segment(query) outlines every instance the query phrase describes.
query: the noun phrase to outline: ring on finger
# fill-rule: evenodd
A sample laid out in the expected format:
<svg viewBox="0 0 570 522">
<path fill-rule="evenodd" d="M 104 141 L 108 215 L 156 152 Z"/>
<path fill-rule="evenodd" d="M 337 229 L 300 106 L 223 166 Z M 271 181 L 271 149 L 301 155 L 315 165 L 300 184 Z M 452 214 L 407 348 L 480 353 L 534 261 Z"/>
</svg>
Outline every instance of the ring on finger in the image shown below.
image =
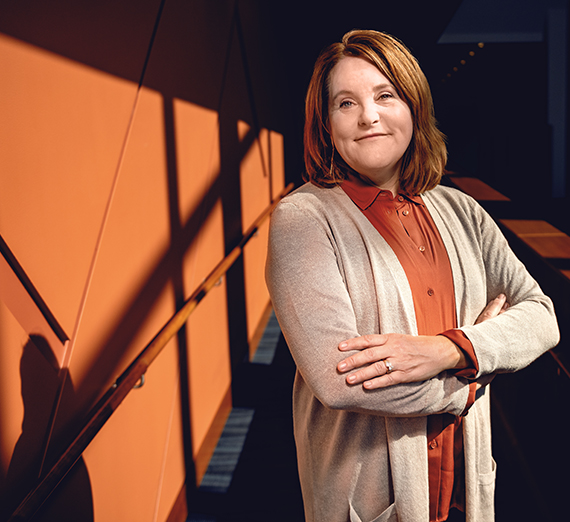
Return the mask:
<svg viewBox="0 0 570 522">
<path fill-rule="evenodd" d="M 386 368 L 386 373 L 390 373 L 394 370 L 393 366 L 391 362 L 387 360 L 384 360 Z"/>
</svg>

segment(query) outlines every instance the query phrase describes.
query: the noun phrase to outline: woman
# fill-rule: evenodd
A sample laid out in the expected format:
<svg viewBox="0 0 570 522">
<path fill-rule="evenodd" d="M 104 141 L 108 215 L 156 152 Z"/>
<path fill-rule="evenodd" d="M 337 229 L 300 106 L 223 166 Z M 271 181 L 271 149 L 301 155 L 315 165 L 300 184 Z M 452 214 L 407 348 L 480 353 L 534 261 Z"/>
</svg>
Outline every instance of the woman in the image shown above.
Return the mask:
<svg viewBox="0 0 570 522">
<path fill-rule="evenodd" d="M 474 522 L 492 521 L 495 467 L 491 454 L 490 419 L 488 383 L 494 374 L 521 369 L 558 342 L 558 330 L 552 304 L 511 251 L 495 224 L 475 201 L 456 190 L 438 186 L 446 160 L 445 142 L 435 123 L 429 86 L 416 61 L 401 43 L 389 35 L 372 31 L 352 31 L 322 52 L 317 61 L 306 98 L 305 161 L 309 182 L 281 201 L 272 217 L 266 277 L 275 311 L 298 369 L 294 386 L 294 428 L 307 522 L 385 521 L 422 522 L 461 519 Z"/>
</svg>

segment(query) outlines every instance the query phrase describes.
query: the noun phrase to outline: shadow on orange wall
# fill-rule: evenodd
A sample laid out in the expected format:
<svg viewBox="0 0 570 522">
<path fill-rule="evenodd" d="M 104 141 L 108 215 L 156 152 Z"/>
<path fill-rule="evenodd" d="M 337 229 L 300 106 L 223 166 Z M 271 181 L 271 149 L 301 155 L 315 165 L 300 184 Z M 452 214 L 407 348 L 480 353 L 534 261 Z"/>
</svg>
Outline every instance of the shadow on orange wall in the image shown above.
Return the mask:
<svg viewBox="0 0 570 522">
<path fill-rule="evenodd" d="M 57 360 L 45 338 L 37 335 L 32 335 L 24 347 L 20 365 L 22 399 L 24 404 L 24 417 L 22 425 L 22 432 L 16 444 L 7 472 L 2 495 L 1 520 L 6 520 L 30 489 L 39 475 L 46 443 L 46 435 L 50 422 L 50 413 L 61 382 Z M 81 458 L 62 482 L 56 491 L 42 507 L 34 519 L 39 522 L 60 521 L 80 521 L 88 522 L 93 520 L 93 508 L 91 486 L 88 471 Z M 73 401 L 74 391 L 70 378 L 65 380 L 63 394 L 67 403 Z"/>
<path fill-rule="evenodd" d="M 268 47 L 257 45 L 259 27 L 270 28 L 246 15 L 247 28 L 243 31 L 235 2 L 169 2 L 148 56 L 148 70 L 142 66 L 157 7 L 166 3 L 156 0 L 142 1 L 143 17 L 132 0 L 117 3 L 104 0 L 92 19 L 90 7 L 63 9 L 74 2 L 59 0 L 60 9 L 49 9 L 55 22 L 82 20 L 85 28 L 96 32 L 115 27 L 117 17 L 133 12 L 133 20 L 144 18 L 145 24 L 128 23 L 117 32 L 138 36 L 116 49 L 130 67 L 109 66 L 109 71 L 125 79 L 140 82 L 123 148 L 128 161 L 117 163 L 122 192 L 113 202 L 113 224 L 105 229 L 105 254 L 97 257 L 95 282 L 89 280 L 77 316 L 81 327 L 71 337 L 66 379 L 62 393 L 49 350 L 38 336 L 26 345 L 21 365 L 24 412 L 23 431 L 18 440 L 8 469 L 9 496 L 15 504 L 37 475 L 42 448 L 49 446 L 49 458 L 56 457 L 82 426 L 86 413 L 121 373 L 174 308 L 178 308 L 203 275 L 188 268 L 190 252 L 208 270 L 243 239 L 244 209 L 258 215 L 247 196 L 253 183 L 260 182 L 268 205 L 272 198 L 271 162 L 265 163 L 260 136 L 262 129 L 281 130 L 284 104 L 274 104 L 275 90 L 263 98 L 255 88 L 265 91 L 267 64 L 273 63 Z M 178 366 L 180 385 L 180 410 L 188 490 L 193 489 L 193 458 L 200 449 L 213 416 L 231 393 L 231 370 L 249 356 L 248 321 L 255 325 L 248 300 L 262 310 L 270 300 L 246 279 L 247 263 L 241 257 L 228 273 L 208 314 L 224 319 L 213 325 L 201 319 L 178 334 Z M 143 401 L 162 409 L 171 392 L 167 381 L 153 397 L 132 398 L 131 408 L 123 407 L 115 423 L 85 457 L 90 475 L 81 460 L 72 482 L 80 489 L 69 494 L 65 485 L 58 494 L 86 509 L 75 520 L 93 519 L 93 487 L 97 516 L 102 519 L 127 509 L 151 512 L 135 495 L 125 500 L 125 489 L 151 484 L 167 465 L 167 454 L 180 463 L 182 455 L 178 441 L 158 447 L 153 436 L 138 429 L 148 410 L 136 409 Z M 42 293 L 46 286 L 51 292 L 46 301 L 58 300 L 56 313 L 69 315 L 66 325 L 71 333 L 76 302 L 68 297 L 81 293 L 65 281 L 70 266 L 77 266 L 78 247 L 47 213 L 25 221 L 28 228 L 54 240 L 47 261 L 34 254 L 34 237 L 10 226 L 23 211 L 15 206 L 2 225 L 9 229 L 16 253 L 25 252 L 24 265 Z M 41 161 L 26 170 L 30 179 L 85 179 L 85 192 L 71 193 L 70 202 L 105 200 L 104 186 L 90 192 L 90 180 L 113 176 L 87 160 L 92 157 L 115 157 L 124 119 L 108 117 L 101 129 L 95 125 L 101 120 L 88 115 L 76 134 L 100 139 L 79 141 L 76 167 L 57 170 L 57 162 Z M 59 31 L 43 18 L 43 6 L 29 13 L 22 8 L 0 23 L 5 32 L 104 70 L 106 54 L 95 42 L 104 41 L 105 49 L 112 39 L 90 38 L 73 29 Z M 42 133 L 25 133 L 22 150 L 43 150 L 47 130 L 54 123 L 52 157 L 65 157 L 71 142 L 61 130 L 70 128 L 67 110 L 58 111 L 54 122 L 42 112 L 57 93 L 63 108 L 70 108 L 63 93 L 69 84 L 51 83 L 52 92 L 29 80 L 36 98 L 24 105 L 36 108 L 30 121 L 42 120 Z M 84 100 L 94 113 L 120 93 L 121 108 L 128 107 L 129 95 L 137 86 L 97 91 L 102 75 L 65 61 L 65 71 L 92 95 Z M 195 159 L 180 168 L 182 132 L 178 125 L 184 117 L 197 129 Z M 143 500 L 166 513 L 173 496 L 183 486 L 175 472 L 171 483 Z M 176 100 L 203 107 L 214 115 L 213 133 L 206 136 L 202 119 L 176 111 Z M 219 163 L 209 166 L 206 183 L 198 187 L 199 159 L 215 141 Z M 84 242 L 95 241 L 84 225 L 90 206 L 77 204 L 73 229 L 84 231 Z M 259 146 L 261 161 L 254 164 L 255 175 L 243 182 L 244 158 Z M 131 448 L 133 466 L 100 457 Z M 129 251 L 120 241 L 134 238 L 143 238 Z M 238 121 L 248 121 L 252 126 L 243 134 L 238 131 Z M 191 191 L 198 204 L 180 207 Z M 17 179 L 24 167 L 17 162 L 11 179 Z M 11 192 L 13 202 L 21 198 L 25 188 Z M 42 201 L 53 195 L 48 191 L 34 195 Z M 221 383 L 202 377 L 212 371 Z M 14 109 L 12 122 L 25 121 Z M 200 20 L 215 20 L 215 27 L 202 25 Z M 26 28 L 39 26 L 43 29 L 28 35 Z M 50 442 L 43 439 L 53 421 Z M 17 80 L 12 80 L 14 97 L 19 91 Z M 188 31 L 188 20 L 196 20 L 194 30 Z M 258 248 L 249 252 L 263 262 Z M 23 61 L 14 60 L 14 68 L 20 71 Z M 215 212 L 215 227 L 207 223 Z M 65 520 L 63 515 L 53 515 L 52 519 Z M 73 46 L 75 36 L 83 45 Z M 19 356 L 14 352 L 14 370 Z M 59 57 L 49 56 L 61 66 Z M 35 50 L 21 46 L 35 56 Z"/>
<path fill-rule="evenodd" d="M 113 325 L 109 325 L 109 334 L 100 340 L 89 365 L 89 378 L 78 383 L 72 393 L 66 388 L 61 400 L 49 453 L 56 454 L 55 448 L 63 449 L 80 427 L 84 419 L 85 407 L 94 403 L 107 389 L 101 386 L 102 380 L 114 381 L 126 362 L 125 357 L 131 358 L 133 343 L 164 289 L 169 283 L 174 289 L 177 310 L 186 299 L 182 266 L 184 256 L 199 234 L 205 217 L 209 215 L 219 200 L 224 201 L 226 252 L 232 249 L 242 237 L 239 174 L 240 163 L 259 138 L 255 130 L 251 128 L 239 137 L 237 124 L 233 118 L 228 118 L 220 131 L 220 141 L 224 144 L 225 160 L 208 188 L 199 199 L 199 203 L 183 224 L 178 215 L 179 188 L 177 180 L 174 117 L 172 113 L 172 100 L 165 99 L 164 105 L 165 121 L 165 138 L 168 154 L 168 189 L 172 236 L 168 246 L 159 256 L 120 316 L 116 317 Z M 227 275 L 228 311 L 230 315 L 231 357 L 232 366 L 239 365 L 248 354 L 248 348 L 243 261 L 241 257 Z M 178 346 L 185 453 L 188 487 L 193 489 L 194 467 L 193 456 L 198 450 L 191 434 L 191 416 L 190 400 L 187 332 L 185 328 L 178 335 Z M 44 408 L 51 410 L 54 394 L 44 397 Z"/>
</svg>

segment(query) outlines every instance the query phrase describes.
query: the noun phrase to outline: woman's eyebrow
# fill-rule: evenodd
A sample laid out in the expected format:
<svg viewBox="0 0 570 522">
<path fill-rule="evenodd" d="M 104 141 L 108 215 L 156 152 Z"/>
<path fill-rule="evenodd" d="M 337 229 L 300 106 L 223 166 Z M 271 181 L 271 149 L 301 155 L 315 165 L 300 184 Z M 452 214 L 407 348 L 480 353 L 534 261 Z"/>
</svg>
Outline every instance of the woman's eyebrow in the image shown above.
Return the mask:
<svg viewBox="0 0 570 522">
<path fill-rule="evenodd" d="M 353 92 L 349 90 L 343 90 L 339 91 L 331 97 L 331 101 L 333 101 L 337 99 L 338 97 L 348 95 L 348 96 L 353 95 Z"/>
<path fill-rule="evenodd" d="M 376 86 L 375 86 L 373 90 L 376 92 L 388 88 L 394 89 L 394 88 L 393 84 L 392 84 L 388 82 L 380 84 Z"/>
</svg>

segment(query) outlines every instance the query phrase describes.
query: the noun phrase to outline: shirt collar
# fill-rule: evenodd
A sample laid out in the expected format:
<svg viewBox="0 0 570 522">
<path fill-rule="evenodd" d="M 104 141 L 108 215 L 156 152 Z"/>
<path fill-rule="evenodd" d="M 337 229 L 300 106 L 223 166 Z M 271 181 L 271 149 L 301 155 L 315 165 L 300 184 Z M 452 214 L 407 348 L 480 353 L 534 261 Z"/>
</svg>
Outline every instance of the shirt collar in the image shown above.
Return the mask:
<svg viewBox="0 0 570 522">
<path fill-rule="evenodd" d="M 424 205 L 423 201 L 420 196 L 411 196 L 399 191 L 395 199 L 392 195 L 391 191 L 385 190 L 365 182 L 359 177 L 349 174 L 347 178 L 343 181 L 341 187 L 351 199 L 361 210 L 365 210 L 372 205 L 381 194 L 391 202 L 401 196 L 417 205 Z"/>
</svg>

